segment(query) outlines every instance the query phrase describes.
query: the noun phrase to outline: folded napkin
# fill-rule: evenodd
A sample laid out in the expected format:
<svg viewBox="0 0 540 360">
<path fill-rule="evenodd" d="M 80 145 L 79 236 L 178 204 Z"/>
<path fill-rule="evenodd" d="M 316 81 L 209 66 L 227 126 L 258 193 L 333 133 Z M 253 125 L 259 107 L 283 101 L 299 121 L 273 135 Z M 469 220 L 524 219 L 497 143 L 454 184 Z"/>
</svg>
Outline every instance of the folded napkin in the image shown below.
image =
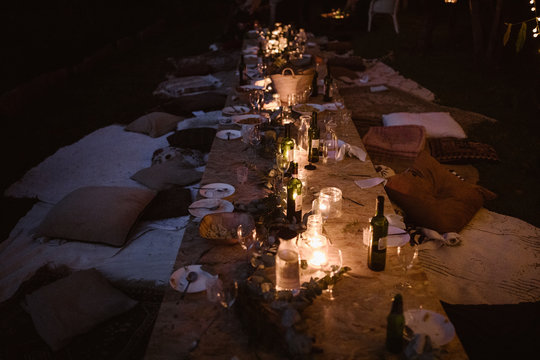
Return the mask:
<svg viewBox="0 0 540 360">
<path fill-rule="evenodd" d="M 343 160 L 347 153 L 350 157 L 354 156 L 361 160 L 361 161 L 365 161 L 367 155 L 365 151 L 358 147 L 341 141 L 339 143 L 339 149 L 337 154 L 336 155 L 336 160 L 339 161 Z"/>
<path fill-rule="evenodd" d="M 387 214 L 386 217 L 389 223 L 387 239 L 387 246 L 393 247 L 398 246 L 402 246 L 410 241 L 410 236 L 406 229 L 402 216 L 395 214 Z M 370 233 L 369 232 L 369 228 L 363 228 L 363 241 L 366 246 L 369 244 Z"/>
<path fill-rule="evenodd" d="M 424 248 L 436 249 L 442 246 L 457 246 L 461 244 L 461 239 L 459 234 L 454 232 L 450 232 L 441 234 L 434 230 L 422 227 L 416 227 L 416 228 L 408 230 L 410 234 L 413 241 Z"/>
</svg>

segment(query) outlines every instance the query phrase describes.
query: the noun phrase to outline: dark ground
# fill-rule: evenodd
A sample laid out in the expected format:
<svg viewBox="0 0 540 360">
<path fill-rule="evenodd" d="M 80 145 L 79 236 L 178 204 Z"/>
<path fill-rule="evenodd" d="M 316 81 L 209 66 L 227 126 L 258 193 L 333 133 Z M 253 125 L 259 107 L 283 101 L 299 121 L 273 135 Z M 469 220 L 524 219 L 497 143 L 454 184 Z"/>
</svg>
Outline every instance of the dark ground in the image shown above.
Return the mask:
<svg viewBox="0 0 540 360">
<path fill-rule="evenodd" d="M 3 59 L 3 92 L 42 73 L 64 67 L 70 68 L 70 76 L 66 83 L 50 90 L 25 105 L 23 113 L 2 117 L 2 161 L 4 169 L 0 188 L 4 189 L 61 147 L 71 144 L 92 131 L 113 123 L 128 123 L 158 104 L 150 94 L 171 68 L 165 58 L 198 54 L 207 50 L 208 45 L 222 38 L 228 26 L 231 1 L 206 0 L 176 3 L 164 0 L 148 5 L 129 6 L 126 1 L 118 0 L 111 3 L 102 2 L 68 7 L 60 1 L 30 10 L 22 5 L 2 5 L 3 43 L 7 50 Z M 385 57 L 390 66 L 434 92 L 441 104 L 478 112 L 498 120 L 497 124 L 481 124 L 469 134 L 470 138 L 493 145 L 502 160 L 495 164 L 474 164 L 480 170 L 480 183 L 500 196 L 485 205 L 488 209 L 522 219 L 540 227 L 540 193 L 537 185 L 540 174 L 540 105 L 539 42 L 528 37 L 524 50 L 516 55 L 512 43 L 504 49 L 501 63 L 495 68 L 476 65 L 473 60 L 467 12 L 461 12 L 451 30 L 447 9 L 440 10 L 431 47 L 419 46 L 425 22 L 419 1 L 412 1 L 399 15 L 401 34 L 395 35 L 389 16 L 376 19 L 371 33 L 366 32 L 365 1 L 360 1 L 359 11 L 350 19 L 342 23 L 322 22 L 316 14 L 332 5 L 331 1 L 312 1 L 302 14 L 308 30 L 321 34 L 329 34 L 354 42 L 356 54 L 369 58 Z M 474 359 L 518 358 L 531 354 L 540 335 L 540 304 L 468 307 L 444 304 L 470 357 Z M 74 73 L 73 66 L 103 46 L 123 37 L 135 39 L 133 48 L 115 53 L 89 71 Z M 5 239 L 17 220 L 31 207 L 31 201 L 1 198 L 2 213 L 1 240 Z M 166 19 L 165 30 L 144 40 L 133 35 L 160 19 Z M 296 12 L 280 4 L 277 18 L 285 22 L 299 19 Z M 23 19 L 28 26 L 10 27 L 21 29 L 15 34 L 6 29 Z M 76 21 L 75 14 L 86 21 Z"/>
</svg>

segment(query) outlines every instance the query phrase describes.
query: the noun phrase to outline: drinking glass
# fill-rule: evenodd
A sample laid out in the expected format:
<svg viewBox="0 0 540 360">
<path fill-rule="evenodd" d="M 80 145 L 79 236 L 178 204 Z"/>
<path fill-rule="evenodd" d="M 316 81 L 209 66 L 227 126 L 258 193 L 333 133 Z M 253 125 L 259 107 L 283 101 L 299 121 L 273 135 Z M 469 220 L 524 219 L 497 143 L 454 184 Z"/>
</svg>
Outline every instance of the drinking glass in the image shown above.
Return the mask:
<svg viewBox="0 0 540 360">
<path fill-rule="evenodd" d="M 338 248 L 334 246 L 329 246 L 327 256 L 327 263 L 323 265 L 321 269 L 325 274 L 329 276 L 328 286 L 326 290 L 324 290 L 328 293 L 330 301 L 335 299 L 333 290 L 336 280 L 334 276 L 339 273 L 342 267 L 342 251 Z"/>
<path fill-rule="evenodd" d="M 395 285 L 398 290 L 404 290 L 409 289 L 413 287 L 411 283 L 407 281 L 407 271 L 413 266 L 414 262 L 418 255 L 418 247 L 408 242 L 403 245 L 397 247 L 397 255 L 398 261 L 400 266 L 404 272 L 404 278 L 399 284 Z"/>
<path fill-rule="evenodd" d="M 233 281 L 225 283 L 217 277 L 213 277 L 206 280 L 206 289 L 207 299 L 212 302 L 218 302 L 226 309 L 230 309 L 235 302 L 237 296 L 238 290 L 238 285 L 237 281 Z"/>
</svg>

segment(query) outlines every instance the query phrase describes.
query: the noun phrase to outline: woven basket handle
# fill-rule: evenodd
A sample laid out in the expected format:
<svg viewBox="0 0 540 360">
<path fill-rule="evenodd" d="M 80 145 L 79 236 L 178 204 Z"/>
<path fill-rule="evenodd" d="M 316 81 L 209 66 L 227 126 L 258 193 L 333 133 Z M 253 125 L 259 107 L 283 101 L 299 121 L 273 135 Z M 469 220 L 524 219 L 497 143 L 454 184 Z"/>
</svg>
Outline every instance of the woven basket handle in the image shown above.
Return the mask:
<svg viewBox="0 0 540 360">
<path fill-rule="evenodd" d="M 288 70 L 291 72 L 292 76 L 295 76 L 295 74 L 292 68 L 284 68 L 282 71 L 282 75 L 285 75 L 285 72 Z"/>
</svg>

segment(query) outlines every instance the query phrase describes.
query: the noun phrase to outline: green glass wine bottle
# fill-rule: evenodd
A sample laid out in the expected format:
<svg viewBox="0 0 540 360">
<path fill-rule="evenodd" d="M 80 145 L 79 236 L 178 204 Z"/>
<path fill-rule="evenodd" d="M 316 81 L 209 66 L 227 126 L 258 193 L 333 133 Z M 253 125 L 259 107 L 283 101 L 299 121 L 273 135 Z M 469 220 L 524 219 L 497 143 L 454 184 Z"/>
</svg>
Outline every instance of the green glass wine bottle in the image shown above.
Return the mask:
<svg viewBox="0 0 540 360">
<path fill-rule="evenodd" d="M 369 269 L 376 271 L 384 271 L 386 260 L 386 247 L 388 227 L 388 221 L 384 215 L 384 196 L 377 196 L 377 206 L 376 215 L 370 219 L 370 238 L 368 244 L 368 261 L 367 261 Z"/>
<path fill-rule="evenodd" d="M 405 321 L 403 311 L 403 300 L 401 294 L 396 294 L 393 300 L 391 310 L 387 318 L 387 323 L 386 346 L 387 350 L 393 353 L 400 353 L 403 349 L 404 344 L 403 333 L 405 325 Z"/>
<path fill-rule="evenodd" d="M 319 152 L 320 130 L 318 127 L 317 112 L 313 111 L 310 126 L 308 132 L 308 138 L 309 136 L 308 145 L 308 160 L 311 164 L 319 161 Z"/>
<path fill-rule="evenodd" d="M 302 182 L 298 178 L 298 164 L 292 160 L 289 168 L 291 171 L 292 176 L 287 185 L 287 218 L 290 222 L 294 222 L 299 223 L 302 221 Z"/>
<path fill-rule="evenodd" d="M 285 125 L 285 134 L 281 142 L 280 149 L 280 153 L 283 154 L 284 158 L 289 162 L 294 160 L 294 153 L 295 143 L 291 136 L 291 128 L 290 130 L 291 123 L 289 123 Z"/>
</svg>

